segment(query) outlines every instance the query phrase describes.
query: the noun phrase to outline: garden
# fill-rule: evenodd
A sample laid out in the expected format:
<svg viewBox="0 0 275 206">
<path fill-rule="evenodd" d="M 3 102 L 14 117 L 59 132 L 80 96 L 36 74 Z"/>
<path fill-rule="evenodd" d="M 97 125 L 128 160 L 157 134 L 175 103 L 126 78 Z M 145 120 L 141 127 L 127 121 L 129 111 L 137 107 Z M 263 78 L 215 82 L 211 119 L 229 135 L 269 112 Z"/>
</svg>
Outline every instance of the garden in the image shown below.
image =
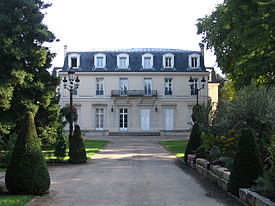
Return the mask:
<svg viewBox="0 0 275 206">
<path fill-rule="evenodd" d="M 254 206 L 258 200 L 255 196 L 263 196 L 263 199 L 268 198 L 265 202 L 275 201 L 275 103 L 275 90 L 270 88 L 256 86 L 253 82 L 251 85 L 244 87 L 238 91 L 236 97 L 232 100 L 222 99 L 215 110 L 211 109 L 211 102 L 206 105 L 194 105 L 192 118 L 194 123 L 188 143 L 183 141 L 162 142 L 163 145 L 181 158 L 192 167 L 227 191 Z M 247 197 L 252 194 L 255 194 L 252 199 Z M 241 188 L 247 189 L 238 191 Z"/>
</svg>

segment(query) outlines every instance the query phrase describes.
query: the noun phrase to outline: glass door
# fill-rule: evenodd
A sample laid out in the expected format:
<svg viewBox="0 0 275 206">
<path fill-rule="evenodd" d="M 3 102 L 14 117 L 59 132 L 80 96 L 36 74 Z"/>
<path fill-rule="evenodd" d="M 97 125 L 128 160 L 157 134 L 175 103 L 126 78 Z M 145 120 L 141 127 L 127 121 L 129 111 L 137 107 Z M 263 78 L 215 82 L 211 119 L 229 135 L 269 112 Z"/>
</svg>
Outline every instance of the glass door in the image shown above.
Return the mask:
<svg viewBox="0 0 275 206">
<path fill-rule="evenodd" d="M 120 131 L 127 131 L 128 127 L 128 109 L 122 108 L 118 111 L 120 111 L 119 117 Z"/>
<path fill-rule="evenodd" d="M 146 131 L 148 131 L 150 128 L 150 109 L 141 109 L 140 112 L 140 118 L 141 130 Z"/>
<path fill-rule="evenodd" d="M 144 78 L 144 94 L 147 95 L 151 95 L 152 93 L 152 78 Z"/>
<path fill-rule="evenodd" d="M 128 85 L 128 79 L 126 78 L 120 78 L 120 91 L 121 95 L 127 95 Z"/>
<path fill-rule="evenodd" d="M 174 110 L 172 109 L 165 109 L 165 130 L 173 130 L 174 128 Z"/>
</svg>

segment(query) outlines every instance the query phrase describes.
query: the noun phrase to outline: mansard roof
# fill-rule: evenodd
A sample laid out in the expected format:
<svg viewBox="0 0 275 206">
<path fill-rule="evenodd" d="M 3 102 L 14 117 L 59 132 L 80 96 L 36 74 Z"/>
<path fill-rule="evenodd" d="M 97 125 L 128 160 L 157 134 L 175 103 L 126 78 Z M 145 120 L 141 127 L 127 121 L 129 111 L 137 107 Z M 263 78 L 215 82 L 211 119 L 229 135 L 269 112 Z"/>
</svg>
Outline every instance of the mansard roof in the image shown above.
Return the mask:
<svg viewBox="0 0 275 206">
<path fill-rule="evenodd" d="M 205 71 L 205 68 L 203 58 L 200 58 L 200 68 L 190 70 L 188 60 L 189 62 L 189 54 L 197 54 L 201 57 L 201 51 L 193 51 L 177 49 L 148 48 L 133 48 L 131 49 L 94 49 L 90 51 L 86 52 L 80 52 L 76 51 L 72 52 L 67 52 L 64 62 L 63 71 L 69 69 L 68 56 L 75 54 L 80 55 L 80 65 L 77 71 L 82 72 L 174 72 L 201 71 Z M 117 68 L 117 55 L 122 54 L 129 54 L 129 69 L 121 69 Z M 153 55 L 153 69 L 144 69 L 142 66 L 142 55 L 148 53 Z M 95 54 L 102 54 L 106 55 L 106 64 L 105 68 L 95 68 L 94 59 Z M 163 54 L 173 54 L 174 58 L 174 68 L 163 68 Z"/>
</svg>

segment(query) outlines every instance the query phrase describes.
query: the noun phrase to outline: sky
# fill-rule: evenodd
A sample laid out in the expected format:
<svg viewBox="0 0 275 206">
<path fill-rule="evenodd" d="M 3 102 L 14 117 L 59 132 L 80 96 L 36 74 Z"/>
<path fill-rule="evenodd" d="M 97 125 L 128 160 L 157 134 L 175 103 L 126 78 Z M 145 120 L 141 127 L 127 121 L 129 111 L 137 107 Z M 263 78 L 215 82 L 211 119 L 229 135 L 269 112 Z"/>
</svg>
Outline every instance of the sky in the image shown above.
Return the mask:
<svg viewBox="0 0 275 206">
<path fill-rule="evenodd" d="M 67 45 L 69 51 L 89 51 L 93 49 L 106 49 L 110 48 L 114 49 L 129 48 L 166 48 L 200 51 L 199 44 L 201 40 L 201 36 L 197 34 L 196 24 L 198 18 L 202 18 L 211 13 L 217 5 L 223 2 L 223 0 L 131 0 L 50 0 L 44 0 L 48 3 L 52 3 L 52 6 L 45 10 L 45 15 L 44 22 L 60 41 L 49 44 L 50 50 L 58 54 L 53 61 L 53 67 L 58 67 L 63 66 L 64 54 L 64 45 Z M 205 51 L 205 66 L 217 67 L 213 52 Z"/>
</svg>

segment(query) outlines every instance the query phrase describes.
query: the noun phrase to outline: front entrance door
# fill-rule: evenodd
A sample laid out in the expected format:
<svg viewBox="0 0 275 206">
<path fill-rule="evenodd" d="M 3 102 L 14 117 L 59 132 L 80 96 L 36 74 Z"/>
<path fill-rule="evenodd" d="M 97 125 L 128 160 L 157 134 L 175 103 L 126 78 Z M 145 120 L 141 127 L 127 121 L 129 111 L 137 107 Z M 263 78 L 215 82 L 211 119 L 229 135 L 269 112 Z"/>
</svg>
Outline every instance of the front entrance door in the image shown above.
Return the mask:
<svg viewBox="0 0 275 206">
<path fill-rule="evenodd" d="M 118 111 L 120 111 L 119 120 L 120 127 L 120 131 L 127 131 L 128 127 L 128 109 L 124 108 L 122 108 Z"/>
<path fill-rule="evenodd" d="M 150 109 L 141 109 L 140 112 L 140 118 L 141 130 L 146 131 L 148 131 L 150 128 Z"/>
<path fill-rule="evenodd" d="M 174 128 L 174 110 L 172 109 L 165 109 L 165 130 L 173 130 Z"/>
</svg>

